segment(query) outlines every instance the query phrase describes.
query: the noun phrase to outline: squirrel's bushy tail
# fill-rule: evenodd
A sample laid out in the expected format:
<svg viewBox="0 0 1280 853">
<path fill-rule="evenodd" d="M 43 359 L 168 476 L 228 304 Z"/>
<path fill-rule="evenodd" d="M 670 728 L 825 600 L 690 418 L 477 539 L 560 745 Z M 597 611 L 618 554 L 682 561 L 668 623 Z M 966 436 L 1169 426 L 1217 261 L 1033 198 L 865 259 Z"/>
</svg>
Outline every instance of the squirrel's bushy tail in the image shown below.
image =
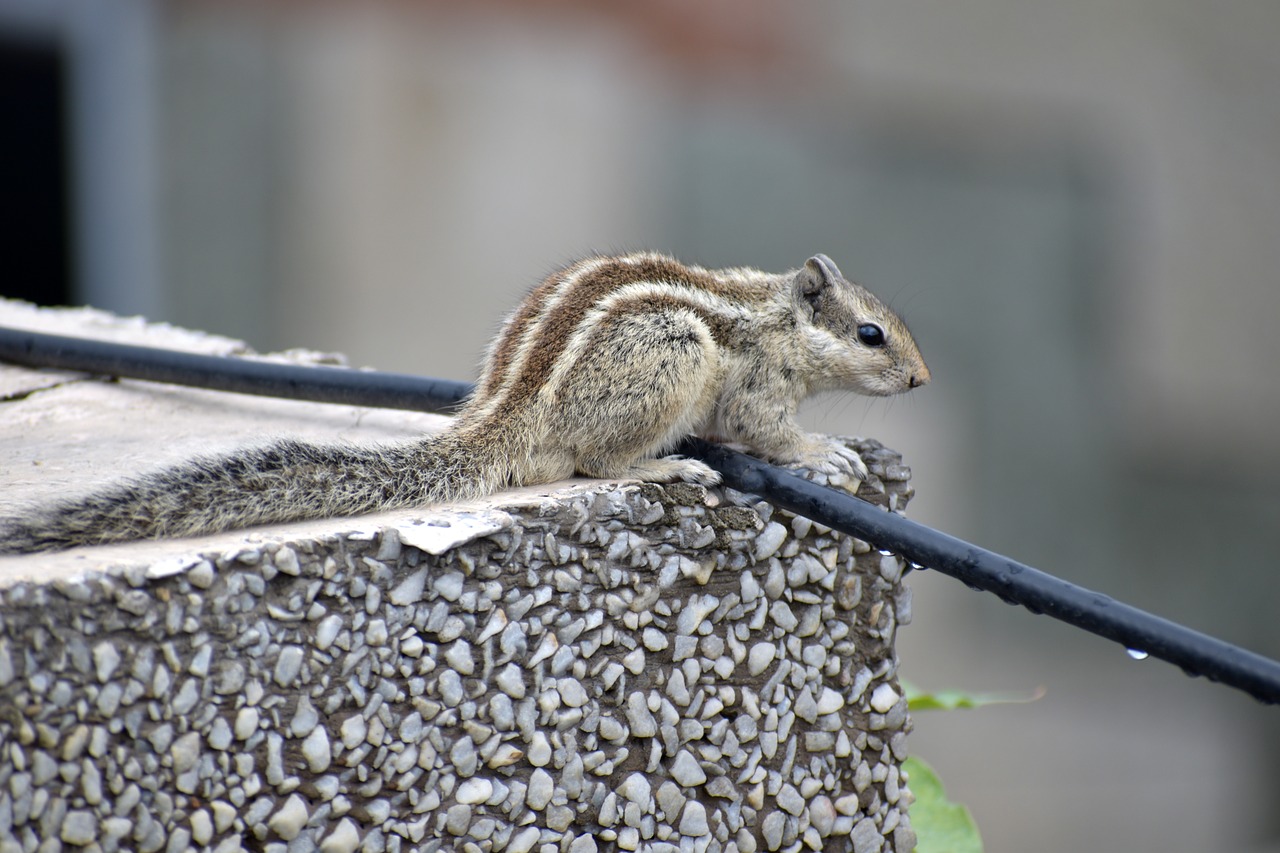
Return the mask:
<svg viewBox="0 0 1280 853">
<path fill-rule="evenodd" d="M 287 439 L 221 456 L 201 458 L 72 500 L 39 508 L 19 518 L 0 520 L 0 553 L 23 553 L 130 540 L 188 536 L 271 523 L 360 514 L 378 510 L 472 498 L 500 489 L 508 478 L 500 460 L 478 458 L 454 431 L 403 444 L 379 446 L 318 445 Z"/>
</svg>

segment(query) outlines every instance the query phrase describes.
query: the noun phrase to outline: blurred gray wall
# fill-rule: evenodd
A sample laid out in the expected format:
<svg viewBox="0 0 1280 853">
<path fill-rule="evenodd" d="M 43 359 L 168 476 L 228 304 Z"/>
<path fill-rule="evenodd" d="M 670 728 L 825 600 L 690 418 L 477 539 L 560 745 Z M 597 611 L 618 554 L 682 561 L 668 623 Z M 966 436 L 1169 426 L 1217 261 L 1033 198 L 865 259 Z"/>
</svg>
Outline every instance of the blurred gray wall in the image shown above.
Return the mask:
<svg viewBox="0 0 1280 853">
<path fill-rule="evenodd" d="M 99 223 L 156 252 L 160 286 L 114 287 L 85 283 L 83 294 L 112 307 L 246 338 L 261 350 L 298 346 L 347 352 L 356 364 L 468 379 L 501 315 L 550 268 L 586 251 L 653 246 L 705 264 L 792 268 L 819 250 L 905 312 L 934 371 L 934 384 L 904 400 L 820 399 L 805 412 L 812 428 L 872 435 L 903 451 L 916 473 L 915 518 L 1269 655 L 1280 656 L 1280 499 L 1272 485 L 1280 471 L 1280 285 L 1280 6 L 1269 0 L 1050 4 L 1000 0 L 709 4 L 692 10 L 664 2 L 621 11 L 568 0 L 547 4 L 325 6 L 137 3 L 100 50 L 142 44 L 154 70 L 146 85 L 119 86 L 120 113 L 154 149 L 149 171 L 130 186 L 152 212 Z M 924 687 L 1049 691 L 1039 703 L 919 718 L 912 748 L 937 765 L 954 796 L 972 806 L 992 851 L 1280 851 L 1280 723 L 1274 710 L 991 599 L 924 572 L 915 581 L 916 622 L 901 633 L 903 672 Z M 91 148 L 105 173 L 122 153 Z"/>
</svg>

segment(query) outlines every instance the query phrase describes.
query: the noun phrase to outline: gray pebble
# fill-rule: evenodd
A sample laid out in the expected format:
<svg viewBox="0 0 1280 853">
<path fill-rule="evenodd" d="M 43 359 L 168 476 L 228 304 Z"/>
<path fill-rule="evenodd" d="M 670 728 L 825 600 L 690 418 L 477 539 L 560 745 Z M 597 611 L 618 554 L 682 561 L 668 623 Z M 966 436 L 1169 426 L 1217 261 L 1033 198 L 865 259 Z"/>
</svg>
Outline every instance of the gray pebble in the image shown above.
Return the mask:
<svg viewBox="0 0 1280 853">
<path fill-rule="evenodd" d="M 75 846 L 87 846 L 98 837 L 98 824 L 93 812 L 85 810 L 74 810 L 66 813 L 61 825 L 59 837 L 62 841 Z"/>
<path fill-rule="evenodd" d="M 349 750 L 354 749 L 365 740 L 367 732 L 367 726 L 362 714 L 356 713 L 346 719 L 340 726 L 340 737 L 345 748 Z"/>
<path fill-rule="evenodd" d="M 199 759 L 201 738 L 199 732 L 189 732 L 177 738 L 173 743 L 170 749 L 170 755 L 174 772 L 181 773 L 193 768 Z"/>
<path fill-rule="evenodd" d="M 457 601 L 461 597 L 465 581 L 464 575 L 457 572 L 447 572 L 433 579 L 433 589 L 437 595 L 449 602 Z"/>
<path fill-rule="evenodd" d="M 343 625 L 342 617 L 336 614 L 332 614 L 323 618 L 317 623 L 313 640 L 314 646 L 323 651 L 328 649 L 338 637 Z"/>
<path fill-rule="evenodd" d="M 525 801 L 527 806 L 536 811 L 541 811 L 549 804 L 554 793 L 554 783 L 550 775 L 543 768 L 536 768 L 531 774 L 528 784 Z"/>
<path fill-rule="evenodd" d="M 530 826 L 518 831 L 514 833 L 506 849 L 510 853 L 529 853 L 539 841 L 540 837 L 540 833 L 538 829 Z"/>
<path fill-rule="evenodd" d="M 323 726 L 316 726 L 303 740 L 301 747 L 301 752 L 309 768 L 312 773 L 322 773 L 329 768 L 331 760 L 331 747 L 327 731 Z"/>
<path fill-rule="evenodd" d="M 450 668 L 462 675 L 472 675 L 475 670 L 475 664 L 470 644 L 465 640 L 459 639 L 450 645 L 444 655 L 445 662 Z"/>
<path fill-rule="evenodd" d="M 712 595 L 692 596 L 688 603 L 679 613 L 676 624 L 676 634 L 691 635 L 697 631 L 704 621 L 719 606 L 719 599 Z"/>
<path fill-rule="evenodd" d="M 594 836 L 586 834 L 575 837 L 568 847 L 568 853 L 595 853 L 598 849 Z"/>
<path fill-rule="evenodd" d="M 442 701 L 449 707 L 455 707 L 461 704 L 464 698 L 464 692 L 461 677 L 454 670 L 446 670 L 440 674 L 438 684 Z"/>
<path fill-rule="evenodd" d="M 789 633 L 795 630 L 798 624 L 799 624 L 790 607 L 785 601 L 777 600 L 771 605 L 769 613 L 771 618 L 775 624 L 785 632 Z"/>
<path fill-rule="evenodd" d="M 777 656 L 777 648 L 771 643 L 756 643 L 752 648 L 746 659 L 746 670 L 752 675 L 761 675 L 773 662 L 773 658 Z"/>
<path fill-rule="evenodd" d="M 285 802 L 283 806 L 268 819 L 267 824 L 272 831 L 286 841 L 294 839 L 301 831 L 308 817 L 306 801 L 297 794 L 293 794 Z"/>
<path fill-rule="evenodd" d="M 289 645 L 282 648 L 276 663 L 273 676 L 275 682 L 282 687 L 287 687 L 291 685 L 300 673 L 303 661 L 303 653 L 301 647 Z"/>
<path fill-rule="evenodd" d="M 552 752 L 550 744 L 545 734 L 541 731 L 536 731 L 530 743 L 527 752 L 528 761 L 535 767 L 545 767 L 551 760 Z"/>
<path fill-rule="evenodd" d="M 852 841 L 854 853 L 879 853 L 883 846 L 883 837 L 878 830 L 873 819 L 868 817 L 857 822 L 852 829 L 850 841 Z"/>
<path fill-rule="evenodd" d="M 564 704 L 572 708 L 577 708 L 586 704 L 589 698 L 586 691 L 580 682 L 572 678 L 562 678 L 557 684 L 557 689 Z"/>
<path fill-rule="evenodd" d="M 658 733 L 658 721 L 654 719 L 653 712 L 649 712 L 649 705 L 646 701 L 644 693 L 633 693 L 627 696 L 627 725 L 631 725 L 631 734 L 639 738 L 650 738 Z"/>
<path fill-rule="evenodd" d="M 494 792 L 494 786 L 491 780 L 480 778 L 471 778 L 462 782 L 455 792 L 455 797 L 458 802 L 464 804 L 478 804 L 487 802 Z"/>
<path fill-rule="evenodd" d="M 684 807 L 686 802 L 686 798 L 678 785 L 669 780 L 664 782 L 659 786 L 656 796 L 657 804 L 668 822 L 674 823 Z"/>
<path fill-rule="evenodd" d="M 618 794 L 633 805 L 643 809 L 647 808 L 651 792 L 651 788 L 648 778 L 640 773 L 631 773 L 618 788 Z"/>
<path fill-rule="evenodd" d="M 774 555 L 785 540 L 788 532 L 784 526 L 776 522 L 771 522 L 756 536 L 755 543 L 754 556 L 756 561 L 760 562 L 768 559 Z"/>
<path fill-rule="evenodd" d="M 885 713 L 891 709 L 899 700 L 899 695 L 890 684 L 880 684 L 873 692 L 870 701 L 870 705 L 872 709 L 879 713 Z"/>
<path fill-rule="evenodd" d="M 449 751 L 450 761 L 458 774 L 464 777 L 468 777 L 474 774 L 478 765 L 478 753 L 472 740 L 468 735 L 457 741 Z"/>
<path fill-rule="evenodd" d="M 499 671 L 495 679 L 496 686 L 513 699 L 522 699 L 526 694 L 523 671 L 516 664 L 511 664 Z"/>
<path fill-rule="evenodd" d="M 703 784 L 707 780 L 707 776 L 693 756 L 686 749 L 680 749 L 672 763 L 670 772 L 672 777 L 676 782 L 685 787 L 691 787 Z"/>
<path fill-rule="evenodd" d="M 99 682 L 106 683 L 114 673 L 119 665 L 121 659 L 118 651 L 111 642 L 105 641 L 93 647 L 93 658 L 96 674 Z"/>
<path fill-rule="evenodd" d="M 786 816 L 780 812 L 771 812 L 765 816 L 761 824 L 761 833 L 764 839 L 767 850 L 774 851 L 781 849 Z"/>
<path fill-rule="evenodd" d="M 653 627 L 649 627 L 644 629 L 642 636 L 644 647 L 650 651 L 660 651 L 666 649 L 669 644 L 667 637 L 663 632 Z"/>
<path fill-rule="evenodd" d="M 366 803 L 366 811 L 370 819 L 376 826 L 384 823 L 390 818 L 391 812 L 391 804 L 388 800 L 381 798 L 375 798 Z"/>
<path fill-rule="evenodd" d="M 611 716 L 606 716 L 601 718 L 599 725 L 599 729 L 600 737 L 606 741 L 615 744 L 622 744 L 630 733 L 629 729 L 619 721 Z"/>
<path fill-rule="evenodd" d="M 355 824 L 349 818 L 342 818 L 329 835 L 324 838 L 319 847 L 320 853 L 353 853 L 360 845 L 360 833 Z"/>
<path fill-rule="evenodd" d="M 777 805 L 786 812 L 793 815 L 798 816 L 802 813 L 805 807 L 805 801 L 796 788 L 789 784 L 784 784 L 776 796 Z"/>
<path fill-rule="evenodd" d="M 420 569 L 405 578 L 392 589 L 388 596 L 389 603 L 398 606 L 407 606 L 416 603 L 421 600 L 427 577 L 427 569 Z M 439 592 L 439 582 L 437 582 L 436 591 Z M 461 576 L 457 576 L 460 582 Z"/>
<path fill-rule="evenodd" d="M 690 800 L 685 807 L 679 823 L 679 831 L 683 836 L 696 838 L 710 835 L 710 831 L 705 805 L 695 800 Z"/>
<path fill-rule="evenodd" d="M 319 714 L 307 696 L 302 694 L 298 700 L 290 726 L 291 733 L 295 737 L 303 737 L 319 724 Z"/>
<path fill-rule="evenodd" d="M 257 731 L 259 723 L 259 710 L 253 706 L 248 706 L 240 709 L 237 713 L 234 729 L 235 737 L 240 740 L 247 740 Z"/>
<path fill-rule="evenodd" d="M 221 751 L 226 751 L 232 744 L 233 733 L 225 718 L 220 716 L 215 718 L 208 732 L 208 743 L 211 748 Z"/>
<path fill-rule="evenodd" d="M 275 786 L 281 784 L 284 778 L 283 753 L 283 737 L 274 732 L 268 732 L 266 739 L 267 747 L 267 765 L 265 774 L 268 784 Z"/>
</svg>

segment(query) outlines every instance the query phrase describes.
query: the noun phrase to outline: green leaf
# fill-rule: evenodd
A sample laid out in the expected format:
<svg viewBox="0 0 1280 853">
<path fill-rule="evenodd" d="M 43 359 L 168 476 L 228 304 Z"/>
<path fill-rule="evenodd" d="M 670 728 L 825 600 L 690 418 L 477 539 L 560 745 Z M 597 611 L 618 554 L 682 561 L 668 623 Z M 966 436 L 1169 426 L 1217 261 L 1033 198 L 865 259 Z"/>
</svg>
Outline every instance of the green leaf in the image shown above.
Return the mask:
<svg viewBox="0 0 1280 853">
<path fill-rule="evenodd" d="M 1045 688 L 1039 688 L 1029 693 L 975 693 L 959 690 L 945 690 L 925 692 L 905 681 L 900 681 L 908 701 L 910 711 L 971 709 L 994 704 L 1016 704 L 1037 701 L 1045 695 Z"/>
<path fill-rule="evenodd" d="M 965 806 L 947 800 L 943 787 L 932 767 L 916 757 L 909 757 L 902 766 L 909 776 L 909 787 L 915 799 L 909 810 L 911 825 L 918 837 L 915 853 L 983 853 L 982 841 L 971 814 Z"/>
</svg>

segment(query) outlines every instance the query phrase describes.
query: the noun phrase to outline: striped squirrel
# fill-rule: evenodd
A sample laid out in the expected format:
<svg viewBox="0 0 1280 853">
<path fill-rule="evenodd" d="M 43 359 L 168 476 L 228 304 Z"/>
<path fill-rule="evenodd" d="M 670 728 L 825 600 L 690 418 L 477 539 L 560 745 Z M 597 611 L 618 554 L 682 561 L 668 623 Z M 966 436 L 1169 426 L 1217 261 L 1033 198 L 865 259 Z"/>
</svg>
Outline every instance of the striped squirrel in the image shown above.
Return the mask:
<svg viewBox="0 0 1280 853">
<path fill-rule="evenodd" d="M 845 279 L 830 258 L 818 254 L 798 270 L 776 275 L 748 268 L 705 270 L 653 252 L 584 259 L 550 275 L 509 316 L 489 348 L 478 386 L 448 430 L 386 446 L 318 445 L 289 440 L 199 459 L 0 523 L 0 552 L 25 552 L 132 539 L 191 535 L 267 523 L 365 513 L 385 509 L 475 498 L 509 487 L 550 482 L 574 475 L 715 485 L 720 476 L 701 461 L 665 455 L 688 433 L 740 443 L 771 462 L 864 477 L 867 469 L 856 453 L 834 440 L 802 431 L 794 419 L 800 401 L 814 393 L 842 389 L 877 396 L 898 394 L 927 383 L 931 375 L 901 318 L 867 290 Z"/>
</svg>

